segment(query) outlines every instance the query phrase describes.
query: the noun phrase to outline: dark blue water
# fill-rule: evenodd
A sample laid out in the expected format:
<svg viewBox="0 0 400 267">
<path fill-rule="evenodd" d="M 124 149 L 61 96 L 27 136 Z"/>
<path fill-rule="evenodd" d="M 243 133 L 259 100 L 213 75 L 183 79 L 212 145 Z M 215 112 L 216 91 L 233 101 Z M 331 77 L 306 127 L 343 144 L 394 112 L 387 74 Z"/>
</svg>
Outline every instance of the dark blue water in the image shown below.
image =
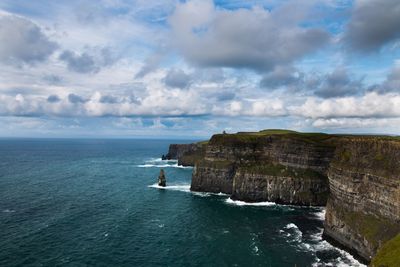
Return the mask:
<svg viewBox="0 0 400 267">
<path fill-rule="evenodd" d="M 322 209 L 282 206 L 264 202 L 258 206 L 249 206 L 239 202 L 233 203 L 227 197 L 207 194 L 194 194 L 189 192 L 191 169 L 178 167 L 176 162 L 159 160 L 160 155 L 166 152 L 170 143 L 186 141 L 127 140 L 8 140 L 2 139 L 0 146 L 0 266 L 19 266 L 23 265 L 38 266 L 296 266 L 308 266 L 326 263 L 337 266 L 358 265 L 352 257 L 321 240 Z M 168 188 L 159 189 L 152 186 L 156 181 L 161 166 L 166 170 Z"/>
</svg>

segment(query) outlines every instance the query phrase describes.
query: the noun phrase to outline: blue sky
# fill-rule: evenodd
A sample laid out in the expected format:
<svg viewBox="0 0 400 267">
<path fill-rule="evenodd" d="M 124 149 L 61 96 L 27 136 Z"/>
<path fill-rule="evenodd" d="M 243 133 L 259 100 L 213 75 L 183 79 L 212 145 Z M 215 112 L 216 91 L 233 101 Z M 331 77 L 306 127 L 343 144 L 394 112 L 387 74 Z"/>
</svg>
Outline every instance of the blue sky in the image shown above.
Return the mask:
<svg viewBox="0 0 400 267">
<path fill-rule="evenodd" d="M 217 132 L 253 131 L 268 128 L 286 128 L 303 131 L 400 134 L 400 2 L 396 0 L 344 0 L 280 1 L 276 0 L 232 1 L 223 0 L 157 1 L 146 0 L 50 1 L 2 0 L 0 6 L 0 137 L 153 137 L 203 138 Z"/>
</svg>

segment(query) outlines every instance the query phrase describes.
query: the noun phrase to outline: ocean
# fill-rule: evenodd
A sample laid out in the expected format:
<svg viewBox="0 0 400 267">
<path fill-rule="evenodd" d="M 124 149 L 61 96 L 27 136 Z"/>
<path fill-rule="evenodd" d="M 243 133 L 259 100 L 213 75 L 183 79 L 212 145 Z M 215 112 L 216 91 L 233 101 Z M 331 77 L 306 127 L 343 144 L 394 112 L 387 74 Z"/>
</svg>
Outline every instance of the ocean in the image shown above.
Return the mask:
<svg viewBox="0 0 400 267">
<path fill-rule="evenodd" d="M 268 202 L 250 204 L 238 201 L 233 201 L 223 194 L 195 193 L 189 192 L 192 168 L 179 166 L 176 161 L 162 161 L 159 157 L 167 152 L 170 143 L 189 143 L 189 140 L 144 140 L 44 139 L 0 139 L 0 266 L 298 266 L 362 266 L 349 254 L 334 247 L 322 239 L 324 209 L 278 205 Z M 167 188 L 160 188 L 155 184 L 161 167 L 166 171 Z"/>
</svg>

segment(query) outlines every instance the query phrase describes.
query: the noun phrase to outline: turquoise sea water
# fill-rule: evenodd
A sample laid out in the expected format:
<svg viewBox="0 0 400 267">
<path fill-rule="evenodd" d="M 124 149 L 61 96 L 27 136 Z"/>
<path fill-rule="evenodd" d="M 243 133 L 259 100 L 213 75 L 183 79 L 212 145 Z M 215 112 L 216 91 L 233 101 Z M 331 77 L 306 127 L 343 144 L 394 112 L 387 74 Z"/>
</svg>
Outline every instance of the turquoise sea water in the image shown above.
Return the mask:
<svg viewBox="0 0 400 267">
<path fill-rule="evenodd" d="M 0 266 L 247 266 L 339 266 L 360 266 L 349 254 L 335 248 L 321 238 L 323 209 L 275 205 L 271 203 L 259 203 L 255 205 L 231 201 L 227 196 L 202 193 L 191 193 L 189 189 L 192 169 L 179 167 L 175 161 L 160 161 L 160 155 L 166 152 L 170 143 L 184 143 L 190 141 L 178 140 L 56 140 L 34 139 L 2 139 L 0 146 Z M 154 186 L 161 167 L 165 169 L 168 187 L 162 190 Z"/>
</svg>

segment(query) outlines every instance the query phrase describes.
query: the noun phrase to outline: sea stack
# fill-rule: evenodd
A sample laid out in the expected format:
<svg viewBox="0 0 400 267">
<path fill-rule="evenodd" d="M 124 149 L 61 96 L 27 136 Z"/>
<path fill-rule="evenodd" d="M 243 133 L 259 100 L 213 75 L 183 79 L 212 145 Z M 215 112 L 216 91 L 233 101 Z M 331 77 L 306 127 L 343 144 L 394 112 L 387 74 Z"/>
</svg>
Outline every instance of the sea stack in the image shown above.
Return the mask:
<svg viewBox="0 0 400 267">
<path fill-rule="evenodd" d="M 166 186 L 166 179 L 165 174 L 163 169 L 161 169 L 160 172 L 158 179 L 158 185 L 164 187 Z"/>
</svg>

